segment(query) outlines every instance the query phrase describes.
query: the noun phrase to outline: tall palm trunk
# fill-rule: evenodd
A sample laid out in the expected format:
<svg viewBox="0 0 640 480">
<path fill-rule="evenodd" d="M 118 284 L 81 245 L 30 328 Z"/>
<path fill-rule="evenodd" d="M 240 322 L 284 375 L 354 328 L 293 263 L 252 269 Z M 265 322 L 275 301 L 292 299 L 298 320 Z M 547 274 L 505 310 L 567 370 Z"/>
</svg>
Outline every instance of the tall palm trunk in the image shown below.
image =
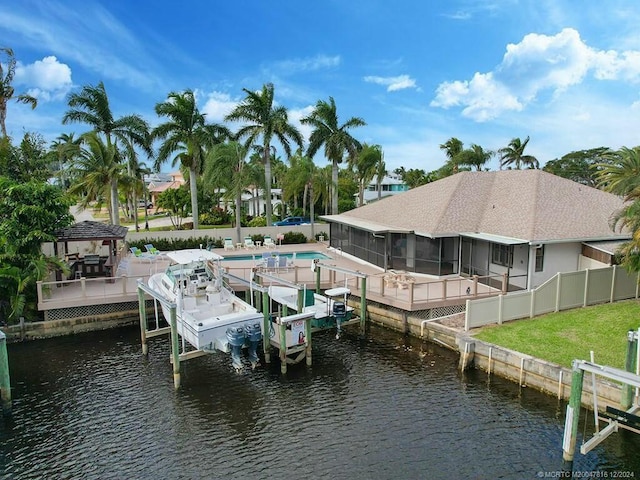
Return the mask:
<svg viewBox="0 0 640 480">
<path fill-rule="evenodd" d="M 241 192 L 238 192 L 236 196 L 235 203 L 235 220 L 236 226 L 237 242 L 241 242 L 242 240 L 241 212 Z"/>
<path fill-rule="evenodd" d="M 338 215 L 338 162 L 334 160 L 332 167 L 332 183 L 331 187 L 332 209 L 332 215 Z"/>
<path fill-rule="evenodd" d="M 116 178 L 112 178 L 111 181 L 110 193 L 111 197 L 112 219 L 112 223 L 115 225 L 120 225 L 119 213 L 118 190 L 118 182 Z"/>
<path fill-rule="evenodd" d="M 311 231 L 311 235 L 312 239 L 315 239 L 314 217 L 314 205 L 313 190 L 313 186 L 311 182 L 310 182 L 306 185 L 310 188 L 309 189 L 310 207 L 309 205 L 310 211 Z"/>
<path fill-rule="evenodd" d="M 267 226 L 272 226 L 272 214 L 271 191 L 271 186 L 272 176 L 271 171 L 270 152 L 270 148 L 268 144 L 265 144 L 264 147 L 265 171 L 265 196 L 266 214 L 266 218 Z"/>
<path fill-rule="evenodd" d="M 191 207 L 193 218 L 193 228 L 194 230 L 199 228 L 198 217 L 198 207 L 197 188 L 196 181 L 197 175 L 195 167 L 191 166 L 189 169 L 189 178 L 191 198 Z"/>
</svg>

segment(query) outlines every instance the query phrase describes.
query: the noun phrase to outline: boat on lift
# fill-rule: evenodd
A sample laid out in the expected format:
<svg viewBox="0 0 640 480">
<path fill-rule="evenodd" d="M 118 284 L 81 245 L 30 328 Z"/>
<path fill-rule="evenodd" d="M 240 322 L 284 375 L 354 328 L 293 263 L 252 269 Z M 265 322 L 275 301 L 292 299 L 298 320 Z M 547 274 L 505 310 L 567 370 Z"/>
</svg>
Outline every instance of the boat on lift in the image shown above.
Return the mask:
<svg viewBox="0 0 640 480">
<path fill-rule="evenodd" d="M 312 330 L 324 330 L 336 328 L 336 339 L 340 336 L 342 326 L 352 320 L 353 308 L 347 305 L 347 296 L 351 291 L 345 287 L 340 287 L 326 290 L 323 296 L 305 288 L 301 290 L 291 287 L 276 285 L 271 285 L 268 292 L 270 299 L 281 305 L 286 306 L 288 310 L 292 310 L 299 313 L 314 313 L 311 323 Z M 302 312 L 298 312 L 299 295 L 302 295 Z"/>
<path fill-rule="evenodd" d="M 262 323 L 263 315 L 255 308 L 235 295 L 232 289 L 224 283 L 220 262 L 225 257 L 204 249 L 186 249 L 163 253 L 173 262 L 164 272 L 152 275 L 148 281 L 149 287 L 169 301 L 176 304 L 177 331 L 181 338 L 197 349 L 210 352 L 217 350 L 227 353 L 231 353 L 233 365 L 238 370 L 242 369 L 241 351 L 244 346 L 248 346 L 250 362 L 254 368 L 258 363 L 257 348 L 262 338 Z M 169 308 L 162 304 L 163 313 L 168 322 L 170 317 Z"/>
</svg>

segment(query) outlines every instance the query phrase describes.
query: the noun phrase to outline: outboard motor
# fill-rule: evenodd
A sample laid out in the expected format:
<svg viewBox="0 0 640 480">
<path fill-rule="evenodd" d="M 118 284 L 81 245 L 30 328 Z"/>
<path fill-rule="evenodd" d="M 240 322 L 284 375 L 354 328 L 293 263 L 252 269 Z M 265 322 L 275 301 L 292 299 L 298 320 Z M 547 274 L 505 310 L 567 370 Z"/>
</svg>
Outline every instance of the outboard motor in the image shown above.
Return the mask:
<svg viewBox="0 0 640 480">
<path fill-rule="evenodd" d="M 230 327 L 226 330 L 226 334 L 231 350 L 232 364 L 234 368 L 238 371 L 242 369 L 241 354 L 241 350 L 244 344 L 245 340 L 245 330 L 241 327 Z"/>
<path fill-rule="evenodd" d="M 334 301 L 332 311 L 333 316 L 336 318 L 336 324 L 337 328 L 336 339 L 340 339 L 341 329 L 341 323 L 346 317 L 346 305 L 342 302 Z"/>
<path fill-rule="evenodd" d="M 248 354 L 253 370 L 258 365 L 259 359 L 257 353 L 257 348 L 259 343 L 262 339 L 261 327 L 259 321 L 254 323 L 245 325 L 245 332 L 246 338 L 249 344 L 248 350 Z"/>
</svg>

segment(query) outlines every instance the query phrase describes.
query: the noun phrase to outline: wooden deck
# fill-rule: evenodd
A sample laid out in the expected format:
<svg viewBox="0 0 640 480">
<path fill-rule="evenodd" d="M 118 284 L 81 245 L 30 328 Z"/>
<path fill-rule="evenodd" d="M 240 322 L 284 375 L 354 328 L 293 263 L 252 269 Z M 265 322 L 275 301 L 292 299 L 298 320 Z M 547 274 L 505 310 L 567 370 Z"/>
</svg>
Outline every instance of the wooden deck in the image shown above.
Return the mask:
<svg viewBox="0 0 640 480">
<path fill-rule="evenodd" d="M 320 252 L 330 258 L 319 260 L 325 264 L 366 274 L 366 296 L 368 300 L 410 311 L 423 310 L 443 306 L 463 304 L 468 299 L 497 295 L 502 292 L 482 283 L 482 279 L 455 276 L 439 279 L 423 275 L 391 271 L 385 272 L 381 269 L 329 248 L 323 242 L 298 245 L 285 245 L 277 248 L 281 253 L 304 252 Z M 137 284 L 139 280 L 146 282 L 150 275 L 164 270 L 169 264 L 169 260 L 161 255 L 153 258 L 140 258 L 129 255 L 120 262 L 116 277 L 42 282 L 38 284 L 38 307 L 41 311 L 72 307 L 138 301 Z M 235 251 L 216 249 L 215 252 L 227 258 L 239 255 L 253 255 L 252 259 L 223 261 L 223 265 L 230 274 L 248 280 L 265 251 L 272 251 L 264 248 Z M 295 258 L 292 266 L 273 269 L 270 273 L 291 282 L 315 287 L 316 275 L 311 268 L 312 260 Z M 343 286 L 350 288 L 352 295 L 361 296 L 361 280 L 345 273 L 332 271 L 321 267 L 321 289 Z M 247 286 L 232 282 L 230 286 L 237 291 L 247 290 Z"/>
</svg>

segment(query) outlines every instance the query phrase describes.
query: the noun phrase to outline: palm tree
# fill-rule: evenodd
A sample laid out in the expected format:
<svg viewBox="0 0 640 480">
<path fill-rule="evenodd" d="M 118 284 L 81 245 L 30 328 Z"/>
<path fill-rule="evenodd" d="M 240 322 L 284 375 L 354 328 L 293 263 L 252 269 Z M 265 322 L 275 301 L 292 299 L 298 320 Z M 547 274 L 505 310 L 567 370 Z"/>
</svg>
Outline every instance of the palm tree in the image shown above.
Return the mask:
<svg viewBox="0 0 640 480">
<path fill-rule="evenodd" d="M 83 144 L 87 147 L 82 149 L 81 153 L 74 162 L 74 168 L 78 173 L 78 181 L 69 188 L 69 194 L 84 194 L 80 204 L 83 209 L 87 207 L 90 201 L 97 200 L 108 195 L 110 199 L 110 222 L 116 224 L 114 216 L 119 216 L 118 210 L 112 208 L 118 201 L 118 183 L 125 173 L 125 168 L 118 156 L 118 150 L 115 144 L 111 145 L 106 144 L 96 131 L 83 134 Z"/>
<path fill-rule="evenodd" d="M 335 102 L 333 97 L 329 97 L 329 102 L 319 100 L 310 115 L 301 119 L 301 123 L 311 125 L 313 129 L 309 140 L 310 144 L 307 150 L 307 155 L 312 158 L 324 144 L 325 157 L 332 162 L 332 175 L 331 188 L 332 214 L 338 214 L 338 164 L 342 162 L 346 151 L 350 155 L 354 155 L 360 146 L 359 142 L 348 132 L 351 128 L 367 125 L 363 119 L 356 117 L 352 117 L 343 124 L 339 125 Z"/>
<path fill-rule="evenodd" d="M 67 171 L 67 165 L 71 163 L 80 154 L 81 150 L 82 138 L 74 136 L 74 132 L 69 134 L 60 134 L 51 144 L 49 153 L 54 172 L 56 172 L 60 182 L 63 188 L 67 188 L 71 182 Z"/>
<path fill-rule="evenodd" d="M 126 150 L 129 158 L 135 156 L 135 146 L 141 147 L 148 155 L 151 155 L 151 150 L 148 124 L 138 115 L 129 115 L 114 119 L 109 103 L 108 96 L 104 85 L 101 81 L 97 86 L 87 85 L 83 87 L 79 93 L 71 93 L 67 99 L 70 109 L 63 115 L 62 124 L 75 123 L 84 123 L 92 127 L 92 131 L 105 136 L 106 143 L 105 147 L 108 151 L 119 141 Z M 111 214 L 112 222 L 119 226 L 119 208 L 117 194 L 114 200 L 112 197 Z M 120 154 L 114 153 L 114 158 L 120 158 Z"/>
<path fill-rule="evenodd" d="M 476 144 L 472 144 L 470 149 L 465 149 L 457 155 L 457 165 L 462 166 L 475 167 L 476 171 L 481 171 L 483 166 L 488 162 L 494 154 L 496 153 L 490 150 L 486 151 L 480 146 Z"/>
<path fill-rule="evenodd" d="M 362 206 L 364 203 L 364 191 L 376 174 L 376 168 L 382 158 L 382 153 L 380 145 L 374 145 L 362 144 L 362 147 L 359 151 L 354 159 L 351 163 L 355 174 L 358 185 L 358 206 Z"/>
<path fill-rule="evenodd" d="M 242 237 L 241 226 L 241 209 L 242 195 L 251 181 L 251 175 L 250 168 L 246 160 L 248 149 L 236 141 L 227 143 L 215 145 L 209 152 L 206 158 L 204 173 L 204 179 L 206 183 L 220 184 L 225 185 L 225 192 L 223 198 L 235 201 L 235 208 L 237 241 L 240 241 Z"/>
<path fill-rule="evenodd" d="M 158 126 L 152 131 L 151 138 L 164 141 L 159 148 L 157 157 L 154 164 L 154 169 L 159 170 L 161 166 L 171 155 L 176 154 L 171 162 L 174 167 L 178 162 L 189 171 L 189 177 L 193 222 L 193 229 L 199 229 L 198 213 L 197 178 L 203 169 L 206 149 L 231 137 L 231 134 L 227 128 L 221 125 L 205 123 L 205 115 L 199 112 L 193 91 L 187 90 L 181 93 L 173 92 L 169 93 L 166 102 L 158 103 L 155 107 L 156 114 L 162 117 L 166 117 L 170 120 Z"/>
<path fill-rule="evenodd" d="M 509 142 L 508 146 L 498 150 L 501 159 L 500 168 L 513 164 L 515 168 L 519 170 L 523 165 L 535 169 L 539 168 L 539 163 L 535 156 L 525 155 L 524 151 L 530 139 L 528 135 L 523 143 L 518 137 L 514 138 Z"/>
<path fill-rule="evenodd" d="M 376 177 L 377 194 L 377 198 L 379 201 L 382 197 L 381 192 L 381 188 L 382 182 L 384 178 L 388 173 L 386 169 L 386 165 L 384 161 L 384 154 L 382 151 L 379 159 L 374 168 Z"/>
<path fill-rule="evenodd" d="M 15 74 L 16 60 L 12 48 L 0 47 L 0 52 L 4 53 L 7 57 L 6 66 L 6 74 L 3 68 L 3 63 L 0 61 L 0 128 L 3 137 L 7 137 L 6 122 L 7 108 L 9 100 L 15 99 L 19 103 L 28 104 L 34 109 L 37 105 L 37 99 L 31 95 L 25 94 L 20 94 L 16 95 L 14 87 L 12 85 Z"/>
<path fill-rule="evenodd" d="M 454 174 L 458 172 L 458 163 L 457 158 L 459 154 L 463 151 L 463 142 L 456 137 L 452 137 L 445 142 L 446 143 L 440 145 L 439 148 L 445 151 L 445 154 L 451 167 L 451 170 Z"/>
<path fill-rule="evenodd" d="M 240 128 L 236 134 L 238 139 L 246 138 L 246 147 L 253 145 L 259 137 L 263 138 L 261 148 L 265 173 L 265 194 L 267 227 L 272 225 L 272 212 L 271 189 L 272 182 L 271 161 L 271 143 L 274 137 L 280 142 L 288 157 L 292 156 L 290 140 L 294 142 L 298 147 L 302 147 L 303 137 L 297 128 L 289 123 L 286 107 L 274 105 L 274 87 L 272 83 L 263 85 L 261 92 L 256 92 L 243 88 L 247 96 L 243 101 L 239 103 L 233 111 L 225 117 L 225 121 L 243 121 L 249 123 Z"/>
<path fill-rule="evenodd" d="M 640 147 L 629 148 L 625 146 L 619 150 L 605 155 L 606 162 L 597 165 L 600 169 L 597 173 L 598 187 L 611 193 L 622 196 L 627 200 L 631 200 L 640 195 Z"/>
</svg>

